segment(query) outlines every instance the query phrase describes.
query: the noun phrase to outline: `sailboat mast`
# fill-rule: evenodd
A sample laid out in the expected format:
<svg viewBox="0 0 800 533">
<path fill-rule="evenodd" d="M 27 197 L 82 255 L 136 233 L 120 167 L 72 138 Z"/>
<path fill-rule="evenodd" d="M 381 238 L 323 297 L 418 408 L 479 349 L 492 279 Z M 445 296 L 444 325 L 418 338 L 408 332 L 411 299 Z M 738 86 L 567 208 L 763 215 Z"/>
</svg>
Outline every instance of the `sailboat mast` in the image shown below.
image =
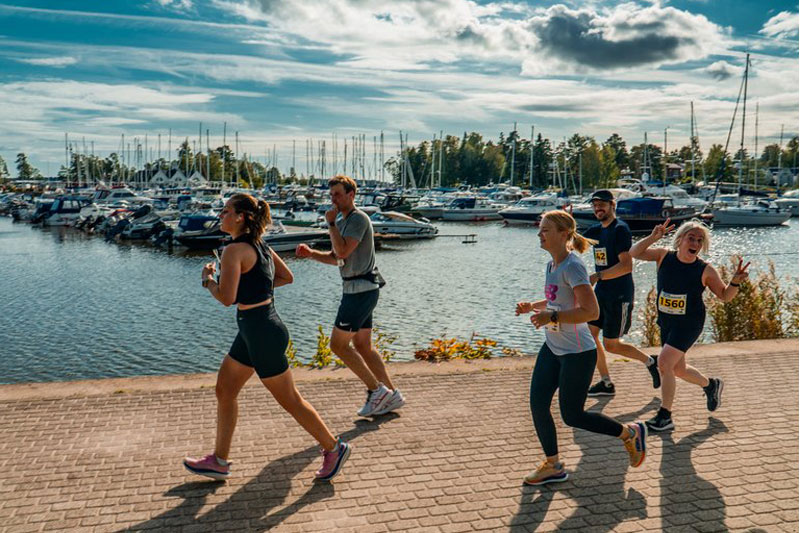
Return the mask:
<svg viewBox="0 0 800 533">
<path fill-rule="evenodd" d="M 533 180 L 534 148 L 534 127 L 532 124 L 531 129 L 530 155 L 530 166 L 529 185 L 532 189 L 533 184 Z"/>
<path fill-rule="evenodd" d="M 741 197 L 742 178 L 744 161 L 744 143 L 746 119 L 746 103 L 748 82 L 748 78 L 750 62 L 749 57 L 749 52 L 746 56 L 746 65 L 744 77 L 744 84 L 742 122 L 742 128 L 740 142 L 739 165 L 737 204 L 740 203 Z"/>
<path fill-rule="evenodd" d="M 694 127 L 694 119 L 693 100 L 690 103 L 691 114 L 690 112 L 690 145 L 691 157 L 692 179 L 693 184 L 695 180 L 695 150 Z"/>
</svg>

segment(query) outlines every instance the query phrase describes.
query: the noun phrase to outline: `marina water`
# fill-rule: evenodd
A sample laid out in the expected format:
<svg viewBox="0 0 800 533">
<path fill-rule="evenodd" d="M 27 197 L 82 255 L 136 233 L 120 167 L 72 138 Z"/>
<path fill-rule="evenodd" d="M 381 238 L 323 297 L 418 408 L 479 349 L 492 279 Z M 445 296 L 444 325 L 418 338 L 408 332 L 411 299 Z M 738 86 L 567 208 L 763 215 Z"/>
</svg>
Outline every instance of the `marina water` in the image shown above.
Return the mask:
<svg viewBox="0 0 800 533">
<path fill-rule="evenodd" d="M 0 217 L 0 277 L 3 295 L 0 302 L 0 383 L 55 381 L 124 376 L 174 374 L 215 371 L 236 334 L 235 309 L 222 307 L 200 286 L 200 270 L 211 254 L 171 252 L 142 244 L 110 243 L 69 228 L 39 228 Z M 398 339 L 392 346 L 397 359 L 413 359 L 413 351 L 428 345 L 432 338 L 444 335 L 468 339 L 472 333 L 497 340 L 501 345 L 534 354 L 543 341 L 543 332 L 534 330 L 527 317 L 514 317 L 515 302 L 543 298 L 544 269 L 549 256 L 539 248 L 536 228 L 504 227 L 498 222 L 479 223 L 438 223 L 441 234 L 477 234 L 476 244 L 463 244 L 461 237 L 442 237 L 427 241 L 411 241 L 388 244 L 378 251 L 377 262 L 388 284 L 382 291 L 375 317 L 377 326 Z M 329 335 L 341 294 L 341 282 L 336 268 L 307 260 L 298 260 L 291 254 L 285 257 L 295 276 L 295 283 L 276 290 L 276 307 L 288 327 L 301 359 L 308 359 L 316 349 L 318 324 Z M 730 254 L 741 254 L 753 262 L 752 275 L 767 270 L 770 259 L 788 286 L 798 282 L 798 219 L 794 218 L 781 227 L 713 229 L 711 262 L 727 265 Z M 636 306 L 629 340 L 641 341 L 641 316 L 645 295 L 655 283 L 655 264 L 635 262 Z M 711 342 L 709 318 L 702 341 Z M 582 257 L 592 271 L 589 252 Z"/>
</svg>

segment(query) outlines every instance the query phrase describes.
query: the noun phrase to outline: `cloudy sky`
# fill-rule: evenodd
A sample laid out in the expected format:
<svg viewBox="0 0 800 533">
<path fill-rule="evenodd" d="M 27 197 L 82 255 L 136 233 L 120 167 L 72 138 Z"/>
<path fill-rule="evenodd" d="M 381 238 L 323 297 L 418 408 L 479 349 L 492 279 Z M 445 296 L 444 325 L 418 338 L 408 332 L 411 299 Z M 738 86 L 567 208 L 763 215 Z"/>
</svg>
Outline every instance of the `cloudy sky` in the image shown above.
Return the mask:
<svg viewBox="0 0 800 533">
<path fill-rule="evenodd" d="M 531 126 L 556 142 L 576 132 L 603 140 L 615 132 L 638 144 L 647 131 L 652 142 L 663 143 L 663 130 L 668 127 L 670 148 L 688 142 L 691 100 L 694 104 L 701 143 L 724 142 L 740 83 L 745 51 L 752 53 L 752 74 L 748 91 L 748 141 L 753 144 L 755 106 L 759 104 L 759 145 L 777 141 L 783 124 L 786 139 L 798 131 L 798 19 L 797 2 L 749 0 L 681 0 L 666 2 L 550 1 L 392 0 L 200 0 L 0 1 L 0 154 L 10 165 L 21 150 L 45 173 L 54 174 L 64 161 L 64 133 L 102 155 L 119 150 L 123 133 L 127 141 L 147 135 L 150 150 L 156 150 L 159 133 L 164 153 L 170 128 L 173 147 L 186 136 L 196 139 L 199 121 L 210 130 L 212 146 L 220 145 L 226 121 L 229 144 L 238 130 L 242 149 L 263 160 L 275 145 L 282 170 L 290 166 L 292 140 L 297 141 L 297 168 L 303 172 L 306 139 L 327 140 L 329 152 L 336 133 L 339 151 L 351 136 L 365 133 L 371 153 L 373 136 L 385 131 L 387 153 L 397 148 L 398 130 L 406 131 L 412 144 L 442 131 L 456 135 L 475 130 L 493 139 L 517 124 L 523 137 L 529 137 Z"/>
</svg>

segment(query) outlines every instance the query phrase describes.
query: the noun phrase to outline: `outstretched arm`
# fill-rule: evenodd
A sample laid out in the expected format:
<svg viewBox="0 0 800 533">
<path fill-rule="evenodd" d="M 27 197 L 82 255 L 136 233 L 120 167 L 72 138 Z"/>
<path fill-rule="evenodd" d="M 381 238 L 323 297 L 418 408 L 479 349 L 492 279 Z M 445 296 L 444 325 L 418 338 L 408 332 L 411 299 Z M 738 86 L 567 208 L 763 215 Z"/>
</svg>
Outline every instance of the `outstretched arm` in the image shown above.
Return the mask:
<svg viewBox="0 0 800 533">
<path fill-rule="evenodd" d="M 723 282 L 717 270 L 709 263 L 704 270 L 702 280 L 704 285 L 708 287 L 714 294 L 724 302 L 730 302 L 738 293 L 738 288 L 740 283 L 749 277 L 747 270 L 751 264 L 749 262 L 743 266 L 743 259 L 740 258 L 736 271 L 727 285 Z"/>
<path fill-rule="evenodd" d="M 675 228 L 675 225 L 669 225 L 670 219 L 668 219 L 662 224 L 656 225 L 649 236 L 639 241 L 632 246 L 630 250 L 631 257 L 637 259 L 645 261 L 653 261 L 660 262 L 667 253 L 667 249 L 663 248 L 650 248 L 653 244 Z"/>
</svg>

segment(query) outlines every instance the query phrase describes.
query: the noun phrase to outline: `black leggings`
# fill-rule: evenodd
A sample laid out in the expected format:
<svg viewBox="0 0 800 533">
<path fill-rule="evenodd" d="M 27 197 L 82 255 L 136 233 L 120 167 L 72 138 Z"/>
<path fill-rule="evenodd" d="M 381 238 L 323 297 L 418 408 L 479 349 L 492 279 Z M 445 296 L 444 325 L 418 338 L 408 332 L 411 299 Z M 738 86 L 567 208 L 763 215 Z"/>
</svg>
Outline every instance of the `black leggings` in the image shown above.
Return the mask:
<svg viewBox="0 0 800 533">
<path fill-rule="evenodd" d="M 559 356 L 555 355 L 545 343 L 539 352 L 532 375 L 530 393 L 530 403 L 535 429 L 546 456 L 550 457 L 558 454 L 556 427 L 550 411 L 551 404 L 555 391 L 559 388 L 559 403 L 562 419 L 567 425 L 606 435 L 617 437 L 622 433 L 623 426 L 614 419 L 600 413 L 585 412 L 584 406 L 595 367 L 597 355 L 596 349 Z"/>
</svg>

